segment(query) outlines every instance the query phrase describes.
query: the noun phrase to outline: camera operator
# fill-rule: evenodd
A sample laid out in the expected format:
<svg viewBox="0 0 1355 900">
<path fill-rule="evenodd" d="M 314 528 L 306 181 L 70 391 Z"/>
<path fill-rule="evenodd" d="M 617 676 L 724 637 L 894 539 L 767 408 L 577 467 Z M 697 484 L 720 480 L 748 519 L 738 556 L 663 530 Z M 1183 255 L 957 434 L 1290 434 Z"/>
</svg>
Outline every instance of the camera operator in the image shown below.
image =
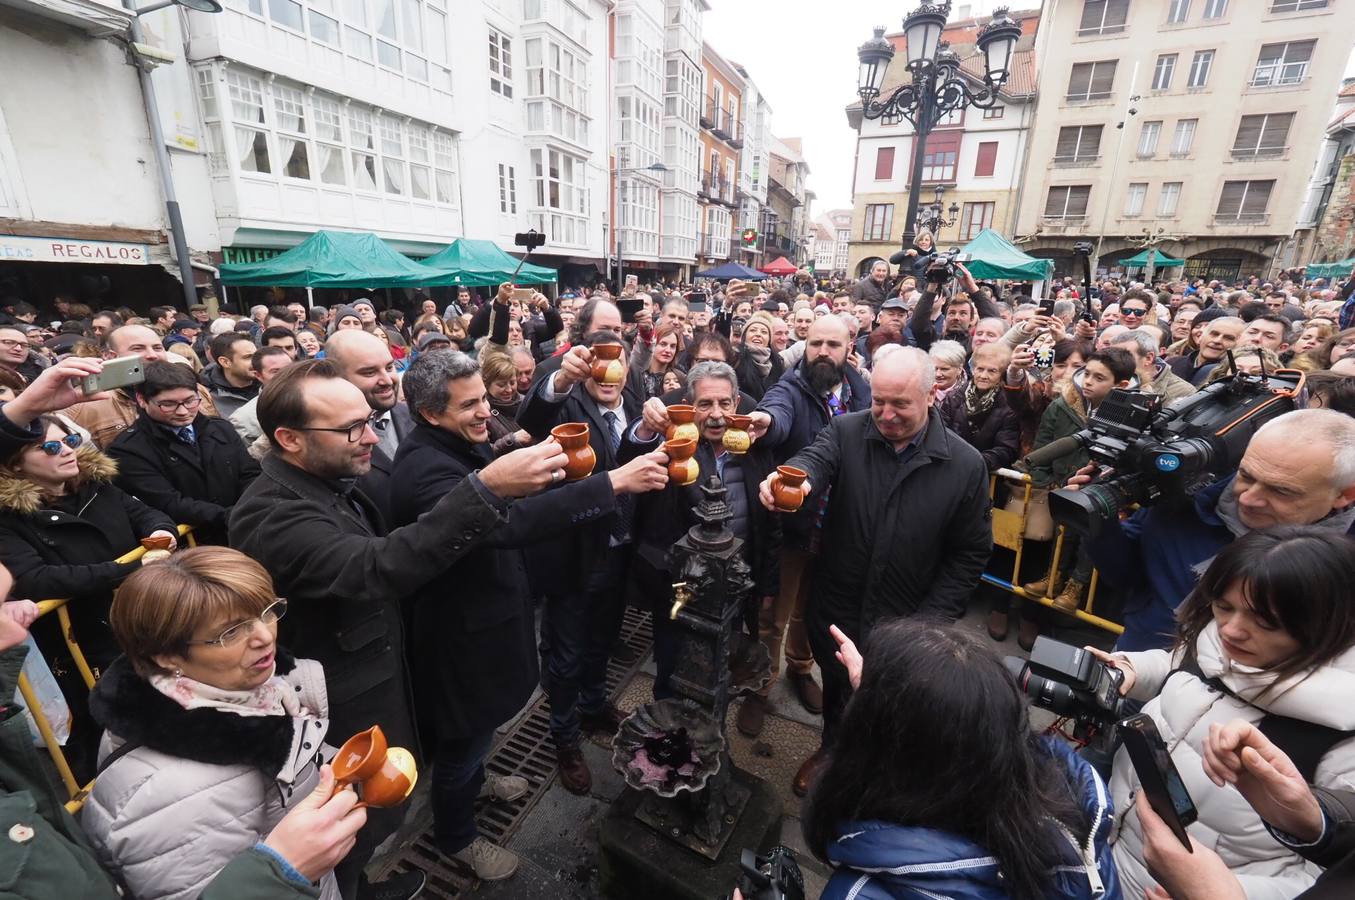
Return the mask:
<svg viewBox="0 0 1355 900">
<path fill-rule="evenodd" d="M 1187 505 L 1144 507 L 1124 521 L 1107 521 L 1098 534 L 1085 541 L 1087 552 L 1104 580 L 1125 593 L 1124 630 L 1116 645 L 1118 650 L 1139 651 L 1167 646 L 1175 627 L 1175 609 L 1196 584 L 1198 569 L 1238 536 L 1276 526 L 1309 524 L 1349 535 L 1355 528 L 1355 419 L 1332 410 L 1313 409 L 1290 412 L 1265 423 L 1250 440 L 1237 472 L 1197 492 Z M 1089 485 L 1096 466 L 1089 464 L 1068 481 L 1070 489 Z"/>
<path fill-rule="evenodd" d="M 821 899 L 938 897 L 1046 900 L 1122 896 L 1108 843 L 1112 813 L 1102 779 L 1064 743 L 1031 730 L 1028 707 L 1004 664 L 967 629 L 902 617 L 877 624 L 865 645 L 864 659 L 841 631 L 834 629 L 839 658 L 855 691 L 845 710 L 831 759 L 809 795 L 802 822 L 808 848 L 835 869 Z"/>
<path fill-rule="evenodd" d="M 1225 725 L 1211 724 L 1204 750 L 1204 772 L 1220 789 L 1231 784 L 1262 818 L 1273 839 L 1327 870 L 1310 889 L 1299 895 L 1299 900 L 1339 900 L 1355 893 L 1355 791 L 1312 788 L 1289 757 L 1253 725 L 1239 718 Z M 1150 889 L 1148 896 L 1156 900 L 1246 900 L 1246 891 L 1218 854 L 1193 839 L 1188 851 L 1155 812 L 1139 796 L 1135 803 L 1144 832 L 1145 858 L 1150 872 L 1163 887 Z"/>
<path fill-rule="evenodd" d="M 968 351 L 973 328 L 981 318 L 1001 318 L 1001 309 L 984 289 L 980 288 L 972 275 L 962 263 L 953 263 L 953 271 L 938 258 L 927 271 L 927 284 L 916 304 L 906 332 L 911 344 L 925 351 L 937 340 L 954 340 L 961 343 Z M 968 297 L 948 296 L 943 289 L 954 276 Z M 938 296 L 944 298 L 942 314 L 933 318 L 934 308 Z"/>
<path fill-rule="evenodd" d="M 1121 694 L 1146 703 L 1142 711 L 1153 720 L 1198 814 L 1188 833 L 1219 854 L 1252 899 L 1293 897 L 1313 884 L 1316 873 L 1295 852 L 1269 837 L 1259 816 L 1237 792 L 1216 786 L 1201 768 L 1211 727 L 1242 718 L 1272 735 L 1307 780 L 1327 789 L 1355 786 L 1355 706 L 1348 702 L 1355 675 L 1355 608 L 1349 602 L 1349 585 L 1355 581 L 1355 542 L 1316 526 L 1288 526 L 1248 535 L 1222 549 L 1180 611 L 1180 629 L 1173 649 L 1109 655 L 1089 648 L 1094 655 L 1123 672 Z M 1110 789 L 1118 814 L 1113 851 L 1126 896 L 1141 896 L 1152 880 L 1145 865 L 1143 830 L 1131 799 L 1141 784 L 1125 748 L 1115 757 Z"/>
</svg>

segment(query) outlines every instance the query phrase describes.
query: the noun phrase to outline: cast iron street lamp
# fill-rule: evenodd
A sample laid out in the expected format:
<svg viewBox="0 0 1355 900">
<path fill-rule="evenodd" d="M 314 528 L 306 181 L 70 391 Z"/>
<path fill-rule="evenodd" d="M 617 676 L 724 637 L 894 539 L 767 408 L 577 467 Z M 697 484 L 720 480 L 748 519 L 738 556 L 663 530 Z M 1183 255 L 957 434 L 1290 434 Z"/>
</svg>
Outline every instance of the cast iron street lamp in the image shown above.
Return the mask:
<svg viewBox="0 0 1355 900">
<path fill-rule="evenodd" d="M 864 118 L 872 120 L 888 116 L 907 120 L 914 129 L 914 161 L 902 247 L 911 246 L 915 232 L 928 135 L 937 123 L 949 113 L 969 107 L 988 109 L 996 105 L 999 90 L 1009 77 L 1016 44 L 1022 33 L 1021 26 L 1011 19 L 1005 7 L 996 9 L 990 22 L 980 30 L 976 42 L 985 62 L 983 85 L 974 89 L 960 74 L 960 58 L 940 40 L 951 8 L 948 0 L 939 4 L 923 4 L 903 20 L 907 51 L 907 68 L 912 76 L 911 82 L 900 86 L 887 99 L 879 99 L 887 70 L 895 52 L 892 44 L 884 38 L 885 28 L 876 26 L 873 37 L 858 50 L 860 65 L 858 88 Z"/>
<path fill-rule="evenodd" d="M 960 208 L 953 200 L 945 212 L 948 216 L 943 217 L 943 200 L 946 186 L 939 184 L 934 187 L 934 201 L 924 212 L 920 213 L 918 224 L 921 228 L 925 228 L 934 235 L 938 234 L 941 228 L 946 228 L 955 224 Z"/>
</svg>

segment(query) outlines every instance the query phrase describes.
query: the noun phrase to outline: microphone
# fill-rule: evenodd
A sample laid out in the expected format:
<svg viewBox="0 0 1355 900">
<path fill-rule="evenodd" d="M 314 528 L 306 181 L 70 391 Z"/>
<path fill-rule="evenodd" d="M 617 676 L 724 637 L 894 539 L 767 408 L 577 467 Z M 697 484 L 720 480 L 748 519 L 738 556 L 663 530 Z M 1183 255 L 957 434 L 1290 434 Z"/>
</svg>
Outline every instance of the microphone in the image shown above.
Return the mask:
<svg viewBox="0 0 1355 900">
<path fill-rule="evenodd" d="M 1023 458 L 1026 466 L 1039 466 L 1044 465 L 1067 454 L 1080 449 L 1085 445 L 1078 435 L 1073 435 L 1057 439 L 1042 447 L 1033 451 Z"/>
</svg>

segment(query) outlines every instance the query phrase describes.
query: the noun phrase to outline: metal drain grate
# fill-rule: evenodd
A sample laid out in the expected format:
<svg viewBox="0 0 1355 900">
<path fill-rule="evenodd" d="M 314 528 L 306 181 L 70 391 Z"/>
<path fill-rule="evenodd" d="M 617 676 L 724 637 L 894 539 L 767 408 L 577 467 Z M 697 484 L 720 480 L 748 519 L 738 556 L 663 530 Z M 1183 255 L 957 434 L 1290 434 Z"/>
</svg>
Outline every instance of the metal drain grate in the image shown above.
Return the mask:
<svg viewBox="0 0 1355 900">
<path fill-rule="evenodd" d="M 491 802 L 482 804 L 477 813 L 477 824 L 482 835 L 501 847 L 507 842 L 554 781 L 557 771 L 554 745 L 550 735 L 548 698 L 542 695 L 495 747 L 486 763 L 486 770 L 499 775 L 518 775 L 526 778 L 530 786 L 528 794 L 510 804 Z M 431 813 L 422 834 L 395 853 L 381 875 L 417 868 L 428 874 L 428 885 L 423 896 L 441 898 L 458 898 L 477 883 L 470 869 L 442 855 L 431 842 Z M 607 682 L 609 695 L 614 695 L 635 673 L 652 643 L 651 614 L 627 607 L 619 638 L 637 660 L 626 663 L 609 660 Z"/>
</svg>

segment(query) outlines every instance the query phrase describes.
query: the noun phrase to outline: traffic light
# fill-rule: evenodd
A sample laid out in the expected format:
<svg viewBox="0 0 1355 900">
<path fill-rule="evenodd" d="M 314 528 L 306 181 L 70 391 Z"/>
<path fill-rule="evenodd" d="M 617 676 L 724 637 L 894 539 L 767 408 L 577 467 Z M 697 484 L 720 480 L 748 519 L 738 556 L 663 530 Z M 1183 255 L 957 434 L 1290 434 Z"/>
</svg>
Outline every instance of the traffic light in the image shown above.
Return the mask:
<svg viewBox="0 0 1355 900">
<path fill-rule="evenodd" d="M 741 233 L 741 239 L 743 247 L 748 248 L 754 248 L 758 239 L 758 233 L 756 229 L 750 228 L 746 228 Z"/>
</svg>

